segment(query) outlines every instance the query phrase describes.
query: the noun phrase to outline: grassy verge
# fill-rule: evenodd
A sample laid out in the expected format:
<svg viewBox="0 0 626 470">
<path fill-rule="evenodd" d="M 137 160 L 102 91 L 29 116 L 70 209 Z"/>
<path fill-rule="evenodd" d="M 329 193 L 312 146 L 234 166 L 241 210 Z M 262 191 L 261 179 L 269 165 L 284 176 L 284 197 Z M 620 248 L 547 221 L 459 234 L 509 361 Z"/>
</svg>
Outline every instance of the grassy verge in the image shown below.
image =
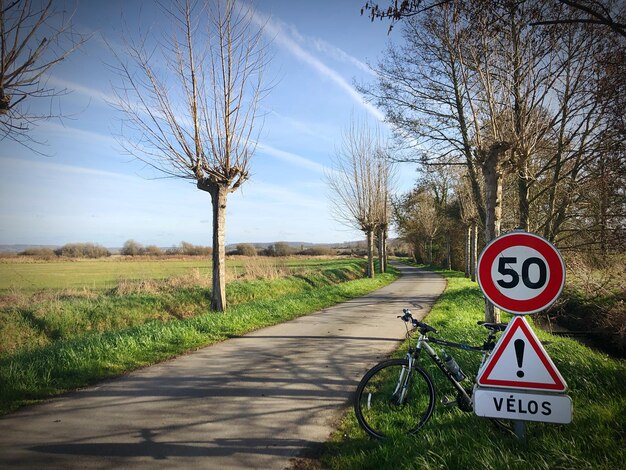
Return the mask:
<svg viewBox="0 0 626 470">
<path fill-rule="evenodd" d="M 453 396 L 449 383 L 433 367 L 426 367 L 435 381 L 438 397 L 433 419 L 415 436 L 382 442 L 371 440 L 358 426 L 352 410 L 347 414 L 339 430 L 328 444 L 321 458 L 326 467 L 340 469 L 523 469 L 607 469 L 623 468 L 626 455 L 626 363 L 591 350 L 570 339 L 556 337 L 535 329 L 541 340 L 551 342 L 546 349 L 568 383 L 574 406 L 574 421 L 569 425 L 557 425 L 541 423 L 529 423 L 527 429 L 527 444 L 523 445 L 514 438 L 498 430 L 487 420 L 454 408 L 444 408 L 438 401 L 446 394 Z M 448 279 L 448 288 L 434 307 L 426 321 L 439 329 L 448 339 L 480 344 L 486 332 L 475 323 L 483 317 L 483 300 L 477 286 L 464 278 L 462 273 L 442 272 Z M 466 373 L 475 371 L 479 360 L 476 354 L 454 350 L 453 354 Z"/>
<path fill-rule="evenodd" d="M 363 273 L 363 263 L 351 260 L 344 263 L 343 267 L 333 264 L 329 268 L 280 279 L 228 284 L 231 306 L 226 314 L 207 313 L 209 302 L 209 295 L 205 289 L 186 289 L 147 294 L 137 294 L 102 300 L 104 306 L 96 306 L 88 317 L 106 314 L 109 308 L 116 308 L 119 316 L 132 309 L 154 311 L 174 305 L 182 312 L 188 305 L 195 315 L 188 318 L 169 318 L 165 321 L 152 319 L 137 325 L 93 333 L 87 331 L 77 332 L 39 347 L 22 348 L 13 353 L 0 357 L 0 415 L 19 407 L 141 367 L 263 327 L 279 323 L 364 294 L 391 282 L 397 277 L 394 273 L 380 275 L 373 279 L 355 279 Z M 80 309 L 70 302 L 73 313 L 69 317 L 76 319 L 75 315 Z"/>
</svg>

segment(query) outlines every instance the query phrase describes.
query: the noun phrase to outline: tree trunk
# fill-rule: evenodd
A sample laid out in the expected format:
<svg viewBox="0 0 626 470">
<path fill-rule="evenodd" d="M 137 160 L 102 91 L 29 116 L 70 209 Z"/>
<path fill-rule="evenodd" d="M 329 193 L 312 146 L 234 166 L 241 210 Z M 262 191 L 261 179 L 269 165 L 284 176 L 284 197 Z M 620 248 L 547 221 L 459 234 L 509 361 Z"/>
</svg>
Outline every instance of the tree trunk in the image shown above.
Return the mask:
<svg viewBox="0 0 626 470">
<path fill-rule="evenodd" d="M 505 142 L 496 142 L 490 146 L 489 150 L 483 154 L 483 160 L 482 167 L 485 186 L 485 205 L 486 209 L 485 238 L 486 245 L 500 234 L 501 219 L 502 215 L 502 202 L 503 182 L 501 164 L 500 162 L 501 156 L 512 146 Z M 490 302 L 486 302 L 485 307 L 485 321 L 490 322 L 500 322 L 500 312 Z"/>
<path fill-rule="evenodd" d="M 495 166 L 490 168 L 485 168 L 484 176 L 485 180 L 486 212 L 485 235 L 485 242 L 488 243 L 499 235 L 500 231 L 502 207 L 501 208 L 502 188 L 502 178 L 500 173 Z"/>
<path fill-rule="evenodd" d="M 465 278 L 469 278 L 471 270 L 470 265 L 471 261 L 471 225 L 468 224 L 465 235 Z"/>
<path fill-rule="evenodd" d="M 490 146 L 489 150 L 484 155 L 482 167 L 485 189 L 485 204 L 486 208 L 485 231 L 485 243 L 488 243 L 500 234 L 500 229 L 502 213 L 502 193 L 503 189 L 502 166 L 500 163 L 501 156 L 510 148 L 510 144 L 503 142 L 496 142 Z"/>
<path fill-rule="evenodd" d="M 371 278 L 375 278 L 374 261 L 374 230 L 371 228 L 366 231 L 367 239 L 367 258 L 368 256 L 367 265 L 367 277 Z"/>
<path fill-rule="evenodd" d="M 378 253 L 379 263 L 379 273 L 384 273 L 384 252 L 383 231 L 382 227 L 378 227 L 377 232 Z"/>
<path fill-rule="evenodd" d="M 446 239 L 447 262 L 447 267 L 446 265 L 447 270 L 452 270 L 451 257 L 451 241 L 449 235 L 448 235 Z"/>
<path fill-rule="evenodd" d="M 379 264 L 379 273 L 386 273 L 387 263 L 386 240 L 386 225 L 381 225 L 378 229 L 378 242 Z"/>
<path fill-rule="evenodd" d="M 500 232 L 501 216 L 502 180 L 499 171 L 495 168 L 485 169 L 485 183 L 486 205 L 486 213 L 487 217 L 485 229 L 485 243 L 487 244 L 498 236 Z M 500 320 L 500 311 L 490 302 L 486 300 L 485 307 L 485 322 L 498 323 Z"/>
<path fill-rule="evenodd" d="M 529 228 L 530 207 L 529 200 L 529 191 L 530 181 L 525 173 L 518 176 L 518 194 L 519 214 L 518 227 L 528 232 Z"/>
<path fill-rule="evenodd" d="M 478 232 L 477 225 L 475 221 L 473 221 L 471 226 L 470 247 L 470 277 L 472 282 L 476 282 L 476 276 L 477 254 Z"/>
<path fill-rule="evenodd" d="M 429 238 L 428 253 L 429 264 L 432 265 L 433 263 L 433 237 Z"/>
<path fill-rule="evenodd" d="M 225 272 L 226 268 L 225 255 L 225 227 L 228 187 L 210 182 L 203 181 L 198 183 L 198 188 L 206 191 L 210 193 L 212 202 L 213 228 L 212 251 L 212 281 L 211 304 L 211 310 L 222 312 L 226 310 Z"/>
</svg>

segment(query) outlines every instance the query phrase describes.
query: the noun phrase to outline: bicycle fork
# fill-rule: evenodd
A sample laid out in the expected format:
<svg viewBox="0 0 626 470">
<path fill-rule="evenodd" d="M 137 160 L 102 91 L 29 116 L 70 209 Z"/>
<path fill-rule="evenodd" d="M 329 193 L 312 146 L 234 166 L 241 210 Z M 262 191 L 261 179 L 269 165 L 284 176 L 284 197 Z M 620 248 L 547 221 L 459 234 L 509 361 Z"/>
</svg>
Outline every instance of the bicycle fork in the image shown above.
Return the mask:
<svg viewBox="0 0 626 470">
<path fill-rule="evenodd" d="M 408 362 L 408 367 L 403 366 L 398 379 L 395 390 L 392 394 L 392 397 L 396 398 L 398 406 L 404 404 L 407 394 L 410 382 L 410 377 L 413 365 L 414 360 L 411 354 L 407 354 Z"/>
</svg>

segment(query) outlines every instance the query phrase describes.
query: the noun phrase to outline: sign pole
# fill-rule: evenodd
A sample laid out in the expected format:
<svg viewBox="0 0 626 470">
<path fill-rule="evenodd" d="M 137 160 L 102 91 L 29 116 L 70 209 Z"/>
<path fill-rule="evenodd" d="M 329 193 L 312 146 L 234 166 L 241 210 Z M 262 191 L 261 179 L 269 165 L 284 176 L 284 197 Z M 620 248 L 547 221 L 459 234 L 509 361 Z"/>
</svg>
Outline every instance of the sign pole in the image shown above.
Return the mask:
<svg viewBox="0 0 626 470">
<path fill-rule="evenodd" d="M 513 422 L 514 431 L 517 438 L 520 443 L 526 444 L 526 422 L 524 421 L 517 420 Z"/>
</svg>

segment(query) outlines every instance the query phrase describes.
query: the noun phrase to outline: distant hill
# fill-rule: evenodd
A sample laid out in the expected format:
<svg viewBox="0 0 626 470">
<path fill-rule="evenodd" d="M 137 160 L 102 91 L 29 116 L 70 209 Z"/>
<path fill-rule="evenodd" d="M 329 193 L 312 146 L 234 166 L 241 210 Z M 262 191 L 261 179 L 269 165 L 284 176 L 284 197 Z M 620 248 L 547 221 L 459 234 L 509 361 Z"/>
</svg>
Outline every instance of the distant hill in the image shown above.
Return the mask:
<svg viewBox="0 0 626 470">
<path fill-rule="evenodd" d="M 298 250 L 303 249 L 318 247 L 331 248 L 336 249 L 353 247 L 364 243 L 364 241 L 356 241 L 336 243 L 322 243 L 300 242 L 295 242 L 278 241 L 274 242 L 244 242 L 226 245 L 226 252 L 236 250 L 237 245 L 243 244 L 252 245 L 258 250 L 263 250 L 276 243 L 285 243 L 290 247 Z"/>
<path fill-rule="evenodd" d="M 23 251 L 27 249 L 33 249 L 40 248 L 55 249 L 60 247 L 57 245 L 39 245 L 17 244 L 12 245 L 0 245 L 0 252 L 5 253 L 18 253 Z"/>
</svg>

